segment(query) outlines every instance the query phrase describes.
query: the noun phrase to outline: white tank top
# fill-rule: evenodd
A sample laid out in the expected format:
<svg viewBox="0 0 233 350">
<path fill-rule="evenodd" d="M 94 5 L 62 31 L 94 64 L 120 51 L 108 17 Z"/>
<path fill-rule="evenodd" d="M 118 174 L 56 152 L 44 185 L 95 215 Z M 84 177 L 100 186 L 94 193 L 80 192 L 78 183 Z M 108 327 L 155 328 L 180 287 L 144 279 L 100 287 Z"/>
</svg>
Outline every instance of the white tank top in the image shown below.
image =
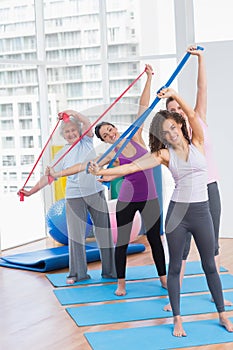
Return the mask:
<svg viewBox="0 0 233 350">
<path fill-rule="evenodd" d="M 175 182 L 175 188 L 173 192 L 171 200 L 177 202 L 191 203 L 196 202 L 202 202 L 208 200 L 207 184 L 207 163 L 204 155 L 192 144 L 189 147 L 189 151 L 188 160 L 186 161 L 178 157 L 176 153 L 172 147 L 169 147 L 170 160 L 169 161 L 169 168 L 171 172 Z"/>
</svg>

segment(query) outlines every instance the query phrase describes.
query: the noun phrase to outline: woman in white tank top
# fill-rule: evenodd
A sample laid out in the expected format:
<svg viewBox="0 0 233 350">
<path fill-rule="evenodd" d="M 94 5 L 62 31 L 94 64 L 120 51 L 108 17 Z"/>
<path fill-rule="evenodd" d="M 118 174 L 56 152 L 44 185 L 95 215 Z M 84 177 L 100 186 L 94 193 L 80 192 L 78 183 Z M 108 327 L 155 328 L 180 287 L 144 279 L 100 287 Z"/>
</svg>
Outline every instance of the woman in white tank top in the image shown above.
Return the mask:
<svg viewBox="0 0 233 350">
<path fill-rule="evenodd" d="M 187 336 L 183 327 L 180 312 L 180 284 L 179 279 L 182 262 L 182 256 L 187 233 L 192 232 L 196 244 L 202 261 L 202 266 L 206 276 L 208 285 L 218 311 L 220 324 L 225 327 L 227 331 L 233 332 L 233 325 L 226 316 L 221 283 L 216 267 L 214 256 L 214 250 L 215 244 L 213 224 L 209 209 L 207 187 L 207 166 L 204 151 L 204 138 L 203 131 L 196 114 L 174 90 L 170 88 L 164 88 L 158 94 L 158 98 L 165 98 L 172 97 L 177 101 L 188 118 L 189 123 L 192 129 L 192 135 L 190 140 L 185 120 L 179 113 L 170 112 L 166 110 L 162 110 L 155 115 L 151 123 L 149 141 L 151 152 L 129 164 L 107 169 L 101 169 L 94 161 L 90 165 L 89 170 L 92 174 L 105 176 L 110 175 L 123 176 L 127 174 L 151 168 L 162 164 L 169 168 L 175 181 L 175 189 L 170 202 L 166 218 L 165 229 L 169 251 L 168 292 L 174 319 L 174 326 L 173 335 L 178 337 Z M 205 231 L 203 234 L 203 227 L 205 227 Z"/>
</svg>

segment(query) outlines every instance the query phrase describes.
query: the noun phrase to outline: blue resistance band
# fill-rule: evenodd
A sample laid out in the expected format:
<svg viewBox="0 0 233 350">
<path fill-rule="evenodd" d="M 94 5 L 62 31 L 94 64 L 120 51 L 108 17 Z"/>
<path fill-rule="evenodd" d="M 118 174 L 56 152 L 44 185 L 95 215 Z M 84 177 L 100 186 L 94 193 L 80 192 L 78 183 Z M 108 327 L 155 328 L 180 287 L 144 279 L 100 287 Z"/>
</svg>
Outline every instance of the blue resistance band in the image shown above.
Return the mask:
<svg viewBox="0 0 233 350">
<path fill-rule="evenodd" d="M 119 138 L 114 144 L 110 146 L 102 156 L 98 159 L 97 163 L 100 163 L 122 140 L 122 139 L 126 138 L 123 144 L 122 145 L 115 154 L 114 156 L 110 162 L 107 168 L 111 167 L 115 161 L 122 152 L 123 150 L 127 145 L 135 134 L 151 112 L 161 99 L 157 96 L 152 103 L 144 113 L 131 124 L 128 128 Z M 189 52 L 187 52 L 165 85 L 160 88 L 157 92 L 158 93 L 164 88 L 165 88 L 169 87 L 181 70 L 191 55 Z M 103 182 L 103 184 L 107 186 L 109 189 L 110 183 L 111 182 Z M 204 50 L 204 48 L 199 46 L 197 46 L 196 50 Z M 128 138 L 126 136 L 129 134 Z"/>
</svg>

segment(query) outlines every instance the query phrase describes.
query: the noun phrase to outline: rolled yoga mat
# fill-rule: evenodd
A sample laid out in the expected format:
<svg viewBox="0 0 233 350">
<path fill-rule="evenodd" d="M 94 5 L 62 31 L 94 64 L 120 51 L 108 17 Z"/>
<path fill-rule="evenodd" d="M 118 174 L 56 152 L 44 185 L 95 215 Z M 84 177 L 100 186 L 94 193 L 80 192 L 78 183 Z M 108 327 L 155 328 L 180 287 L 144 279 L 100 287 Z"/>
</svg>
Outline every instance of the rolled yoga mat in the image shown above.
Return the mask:
<svg viewBox="0 0 233 350">
<path fill-rule="evenodd" d="M 44 272 L 66 268 L 68 267 L 69 263 L 69 257 L 68 246 L 67 245 L 58 247 L 35 251 L 17 254 L 13 255 L 5 256 L 0 259 L 0 266 L 4 267 L 20 269 L 33 271 L 38 272 Z M 92 262 L 100 260 L 100 254 L 96 242 L 91 242 L 86 245 L 86 250 L 87 262 Z M 131 243 L 128 248 L 127 254 L 132 254 L 142 252 L 145 250 L 145 246 L 142 244 L 136 244 Z"/>
</svg>

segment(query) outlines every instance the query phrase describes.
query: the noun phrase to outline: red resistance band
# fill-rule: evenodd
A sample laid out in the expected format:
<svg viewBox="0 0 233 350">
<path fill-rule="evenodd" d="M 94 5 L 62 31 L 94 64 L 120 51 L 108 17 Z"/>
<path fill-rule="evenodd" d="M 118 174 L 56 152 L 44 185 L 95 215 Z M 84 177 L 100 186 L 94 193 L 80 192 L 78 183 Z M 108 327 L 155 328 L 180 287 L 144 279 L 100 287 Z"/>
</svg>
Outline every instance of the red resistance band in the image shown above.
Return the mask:
<svg viewBox="0 0 233 350">
<path fill-rule="evenodd" d="M 29 180 L 31 176 L 33 173 L 33 172 L 42 156 L 48 144 L 52 138 L 54 133 L 57 128 L 59 124 L 60 120 L 58 120 L 58 121 L 50 136 L 41 152 L 37 160 L 28 176 L 22 188 L 24 188 Z M 21 191 L 20 194 L 20 201 L 24 201 L 24 195 Z"/>
<path fill-rule="evenodd" d="M 57 165 L 71 150 L 78 143 L 100 120 L 103 116 L 107 114 L 107 113 L 125 94 L 141 77 L 145 72 L 146 70 L 145 68 L 144 71 L 126 88 L 119 97 L 117 97 L 115 101 L 105 110 L 89 128 L 78 138 L 62 156 L 57 160 L 55 164 L 53 164 L 53 167 Z M 42 156 L 47 146 L 59 124 L 60 120 L 62 119 L 64 122 L 68 122 L 69 120 L 69 116 L 65 113 L 63 113 L 61 119 L 60 118 L 58 121 L 54 129 L 44 147 L 36 162 L 31 171 L 24 185 L 23 184 L 23 188 L 25 187 L 35 168 Z M 54 180 L 50 175 L 48 178 L 48 183 L 51 184 Z M 20 201 L 24 201 L 24 194 L 20 192 Z"/>
<path fill-rule="evenodd" d="M 116 104 L 131 87 L 138 81 L 145 72 L 145 69 L 127 88 L 109 107 L 104 111 L 90 127 L 86 130 L 85 131 L 70 147 L 56 162 L 57 163 L 53 164 L 53 167 L 57 165 L 70 151 L 80 140 L 84 138 L 84 137 L 100 120 L 104 115 L 106 115 L 109 110 Z M 64 113 L 63 114 L 64 116 Z"/>
</svg>

